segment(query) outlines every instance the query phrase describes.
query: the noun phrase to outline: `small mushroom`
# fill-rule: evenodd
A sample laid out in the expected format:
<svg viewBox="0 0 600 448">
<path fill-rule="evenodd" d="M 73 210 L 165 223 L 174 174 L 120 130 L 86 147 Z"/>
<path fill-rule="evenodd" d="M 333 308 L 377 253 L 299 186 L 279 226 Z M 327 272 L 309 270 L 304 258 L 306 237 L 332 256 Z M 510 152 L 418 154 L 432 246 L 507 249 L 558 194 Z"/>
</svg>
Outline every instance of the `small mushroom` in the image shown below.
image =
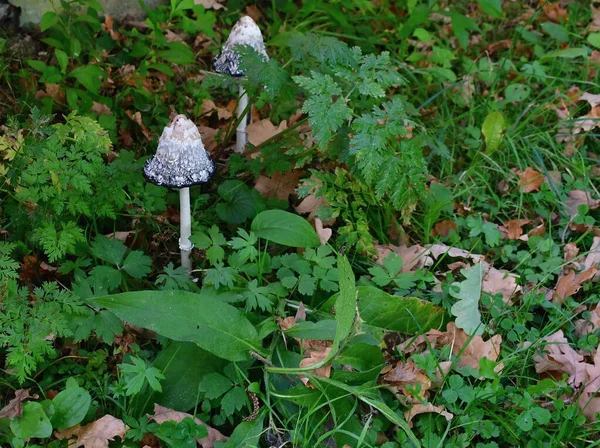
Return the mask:
<svg viewBox="0 0 600 448">
<path fill-rule="evenodd" d="M 158 143 L 156 155 L 145 164 L 143 171 L 144 177 L 150 182 L 156 185 L 179 189 L 180 199 L 180 234 L 179 245 L 181 252 L 181 263 L 189 272 L 191 268 L 190 255 L 193 245 L 189 239 L 191 232 L 191 215 L 189 186 L 206 183 L 214 172 L 215 166 L 205 150 L 200 133 L 194 123 L 184 115 L 177 115 L 164 129 Z"/>
<path fill-rule="evenodd" d="M 239 68 L 239 55 L 236 51 L 236 46 L 250 46 L 261 55 L 265 61 L 269 60 L 265 47 L 262 34 L 259 28 L 252 18 L 248 16 L 244 16 L 235 24 L 227 40 L 220 53 L 213 61 L 213 66 L 216 72 L 229 75 L 235 77 L 240 77 L 244 75 L 244 71 Z M 243 152 L 247 140 L 246 127 L 251 118 L 251 112 L 247 117 L 243 117 L 245 111 L 248 106 L 248 97 L 246 92 L 242 85 L 239 85 L 239 93 L 240 97 L 237 108 L 237 116 L 239 123 L 236 132 L 236 146 L 235 151 L 239 153 Z"/>
</svg>

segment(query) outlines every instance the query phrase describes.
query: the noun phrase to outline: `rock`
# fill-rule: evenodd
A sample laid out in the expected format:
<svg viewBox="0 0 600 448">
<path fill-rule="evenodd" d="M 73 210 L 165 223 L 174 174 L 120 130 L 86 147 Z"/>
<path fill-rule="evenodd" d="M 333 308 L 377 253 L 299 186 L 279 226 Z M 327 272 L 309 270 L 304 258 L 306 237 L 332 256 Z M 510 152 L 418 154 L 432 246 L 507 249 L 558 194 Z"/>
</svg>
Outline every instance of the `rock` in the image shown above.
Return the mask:
<svg viewBox="0 0 600 448">
<path fill-rule="evenodd" d="M 33 24 L 39 23 L 44 13 L 53 9 L 52 3 L 47 0 L 7 0 L 13 5 L 21 8 L 21 14 L 20 25 Z M 128 16 L 138 19 L 142 18 L 146 15 L 140 6 L 138 0 L 99 0 L 99 2 L 104 8 L 104 12 L 113 16 L 118 19 Z M 168 3 L 168 0 L 143 0 L 148 7 L 153 8 L 161 4 Z M 0 10 L 0 21 L 2 15 Z"/>
</svg>

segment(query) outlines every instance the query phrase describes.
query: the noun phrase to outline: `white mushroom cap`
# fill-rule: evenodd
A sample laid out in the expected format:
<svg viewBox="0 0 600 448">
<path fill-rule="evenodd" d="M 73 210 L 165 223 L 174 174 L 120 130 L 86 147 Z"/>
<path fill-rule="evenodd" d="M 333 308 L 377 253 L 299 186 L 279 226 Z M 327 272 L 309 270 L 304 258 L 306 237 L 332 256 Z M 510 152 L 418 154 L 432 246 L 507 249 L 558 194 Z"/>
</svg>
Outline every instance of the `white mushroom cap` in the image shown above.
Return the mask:
<svg viewBox="0 0 600 448">
<path fill-rule="evenodd" d="M 176 115 L 170 124 L 165 127 L 158 143 L 156 155 L 146 163 L 143 172 L 145 179 L 157 185 L 175 188 L 181 188 L 207 182 L 214 172 L 214 164 L 205 150 L 200 133 L 194 123 L 184 115 Z"/>
<path fill-rule="evenodd" d="M 269 60 L 265 47 L 262 34 L 259 28 L 252 18 L 248 16 L 244 16 L 235 24 L 228 38 L 219 55 L 214 59 L 213 64 L 215 71 L 233 76 L 244 76 L 244 71 L 239 68 L 239 55 L 235 50 L 235 46 L 250 46 L 261 55 L 265 61 Z"/>
</svg>

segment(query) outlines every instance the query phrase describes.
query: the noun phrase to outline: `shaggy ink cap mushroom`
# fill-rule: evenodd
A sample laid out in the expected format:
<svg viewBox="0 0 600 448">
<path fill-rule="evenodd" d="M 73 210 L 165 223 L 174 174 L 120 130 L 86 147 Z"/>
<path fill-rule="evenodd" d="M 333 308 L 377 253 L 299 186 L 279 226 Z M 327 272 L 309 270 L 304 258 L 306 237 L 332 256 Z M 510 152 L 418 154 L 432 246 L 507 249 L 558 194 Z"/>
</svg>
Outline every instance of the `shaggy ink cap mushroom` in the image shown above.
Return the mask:
<svg viewBox="0 0 600 448">
<path fill-rule="evenodd" d="M 157 185 L 174 188 L 182 188 L 207 182 L 215 171 L 214 164 L 206 152 L 198 129 L 194 123 L 184 115 L 177 115 L 164 129 L 158 143 L 157 151 L 154 157 L 149 160 L 144 167 L 143 174 L 148 181 Z"/>
<path fill-rule="evenodd" d="M 248 16 L 244 16 L 235 24 L 227 40 L 220 53 L 213 61 L 213 66 L 216 72 L 237 77 L 243 76 L 245 72 L 239 68 L 239 55 L 236 51 L 235 46 L 250 46 L 263 57 L 264 62 L 269 60 L 265 47 L 262 34 L 259 28 L 252 18 Z"/>
</svg>

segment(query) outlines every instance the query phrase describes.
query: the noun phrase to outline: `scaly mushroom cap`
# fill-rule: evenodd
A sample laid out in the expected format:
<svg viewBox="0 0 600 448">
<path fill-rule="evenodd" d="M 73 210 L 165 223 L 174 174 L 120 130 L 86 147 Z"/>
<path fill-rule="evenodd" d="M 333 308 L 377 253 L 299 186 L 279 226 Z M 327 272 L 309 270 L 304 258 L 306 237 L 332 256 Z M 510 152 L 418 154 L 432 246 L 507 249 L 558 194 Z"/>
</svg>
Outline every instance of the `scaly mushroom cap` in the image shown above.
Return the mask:
<svg viewBox="0 0 600 448">
<path fill-rule="evenodd" d="M 147 162 L 143 171 L 144 176 L 148 181 L 157 185 L 175 188 L 182 188 L 207 182 L 214 172 L 214 164 L 206 152 L 198 129 L 194 123 L 184 115 L 177 115 L 168 126 L 166 126 L 159 140 L 157 151 L 154 157 Z"/>
<path fill-rule="evenodd" d="M 261 55 L 265 61 L 269 60 L 265 47 L 262 34 L 259 28 L 252 18 L 248 16 L 244 16 L 235 24 L 227 40 L 220 53 L 213 61 L 213 66 L 216 72 L 226 74 L 233 76 L 244 76 L 244 71 L 239 68 L 239 55 L 236 51 L 235 47 L 240 45 L 245 46 L 250 46 Z"/>
</svg>

